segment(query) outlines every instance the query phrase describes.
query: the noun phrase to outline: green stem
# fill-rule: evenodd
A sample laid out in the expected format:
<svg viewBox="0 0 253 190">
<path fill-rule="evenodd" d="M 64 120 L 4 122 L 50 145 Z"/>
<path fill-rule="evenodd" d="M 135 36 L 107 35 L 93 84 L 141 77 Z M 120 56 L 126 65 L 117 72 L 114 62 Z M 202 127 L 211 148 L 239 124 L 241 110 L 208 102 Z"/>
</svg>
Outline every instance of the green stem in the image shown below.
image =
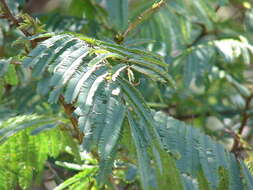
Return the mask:
<svg viewBox="0 0 253 190">
<path fill-rule="evenodd" d="M 123 42 L 126 37 L 135 29 L 136 29 L 139 24 L 140 24 L 148 18 L 153 14 L 159 10 L 159 9 L 165 5 L 166 5 L 166 0 L 161 0 L 158 2 L 153 4 L 150 8 L 146 10 L 131 23 L 129 25 L 125 32 L 124 32 L 118 36 L 116 36 L 116 38 L 119 43 L 119 44 Z"/>
</svg>

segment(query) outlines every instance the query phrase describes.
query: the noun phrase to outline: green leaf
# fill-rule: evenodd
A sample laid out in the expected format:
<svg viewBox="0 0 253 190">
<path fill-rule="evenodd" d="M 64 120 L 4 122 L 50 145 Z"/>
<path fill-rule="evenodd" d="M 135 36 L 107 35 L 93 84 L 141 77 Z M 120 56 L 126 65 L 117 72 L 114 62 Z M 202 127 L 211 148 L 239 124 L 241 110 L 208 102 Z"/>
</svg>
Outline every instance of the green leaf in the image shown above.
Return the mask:
<svg viewBox="0 0 253 190">
<path fill-rule="evenodd" d="M 105 160 L 109 158 L 111 154 L 117 143 L 121 133 L 122 127 L 123 122 L 125 114 L 125 110 L 124 108 L 116 98 L 112 97 L 111 96 L 108 100 L 107 107 L 105 115 L 105 124 L 103 128 L 103 130 L 100 137 L 100 141 L 99 143 L 98 150 L 101 156 L 101 158 Z"/>
<path fill-rule="evenodd" d="M 4 94 L 5 90 L 4 86 L 4 82 L 1 78 L 0 81 L 0 103 L 2 98 L 2 97 Z"/>
<path fill-rule="evenodd" d="M 248 169 L 242 161 L 240 161 L 241 168 L 242 172 L 242 174 L 244 177 L 243 179 L 245 180 L 245 184 L 244 185 L 246 186 L 243 186 L 247 189 L 252 189 L 253 187 L 253 179 L 251 174 Z"/>
<path fill-rule="evenodd" d="M 18 82 L 18 78 L 15 67 L 13 64 L 9 64 L 8 67 L 8 71 L 5 73 L 4 78 L 6 83 L 12 85 L 17 85 L 19 81 Z"/>
<path fill-rule="evenodd" d="M 123 30 L 127 27 L 128 23 L 128 0 L 108 0 L 110 1 L 106 1 L 106 8 L 109 14 L 109 18 L 112 22 L 118 31 L 119 30 Z"/>
<path fill-rule="evenodd" d="M 243 189 L 243 183 L 240 172 L 240 168 L 242 166 L 245 177 L 249 177 L 246 185 L 251 185 L 251 181 L 253 177 L 249 175 L 248 170 L 243 163 L 239 165 L 234 156 L 234 155 L 228 152 L 221 145 L 214 142 L 210 137 L 203 134 L 198 130 L 179 121 L 167 116 L 161 112 L 157 112 L 154 116 L 157 123 L 159 133 L 163 144 L 165 149 L 172 155 L 177 158 L 177 166 L 181 172 L 189 175 L 193 178 L 197 179 L 200 189 L 204 188 L 208 189 L 215 189 L 223 187 L 229 187 L 229 189 Z M 181 155 L 176 157 L 179 153 Z"/>
<path fill-rule="evenodd" d="M 128 121 L 131 129 L 131 133 L 134 141 L 137 153 L 139 167 L 139 171 L 143 188 L 149 190 L 147 189 L 151 189 L 150 185 L 152 184 L 151 182 L 152 180 L 151 175 L 153 171 L 152 170 L 150 162 L 150 157 L 148 154 L 147 149 L 148 145 L 147 144 L 144 136 L 140 129 L 137 125 L 135 121 L 131 116 L 132 114 L 128 112 Z"/>
<path fill-rule="evenodd" d="M 0 144 L 0 160 L 2 161 L 0 164 L 1 171 L 5 171 L 0 173 L 0 177 L 1 181 L 0 186 L 3 189 L 15 189 L 18 183 L 20 187 L 24 189 L 28 189 L 31 188 L 32 181 L 33 182 L 41 179 L 41 175 L 48 157 L 56 158 L 59 154 L 65 151 L 66 146 L 70 147 L 73 150 L 78 148 L 76 144 L 71 136 L 68 132 L 57 127 L 53 129 L 41 132 L 35 136 L 29 134 L 38 127 L 44 125 L 51 122 L 50 118 L 42 116 L 34 115 L 21 115 L 23 116 L 12 117 L 0 124 L 1 136 L 3 131 L 14 131 L 13 135 L 8 138 L 8 140 Z M 55 118 L 55 120 L 59 120 L 61 118 Z"/>
<path fill-rule="evenodd" d="M 8 67 L 10 63 L 11 59 L 5 60 L 6 59 L 1 59 L 0 62 L 0 77 L 4 76 L 7 71 L 8 71 Z"/>
<path fill-rule="evenodd" d="M 82 188 L 89 187 L 90 179 L 90 177 L 96 173 L 97 169 L 98 168 L 87 168 L 83 170 L 85 171 L 80 172 L 72 177 L 66 180 L 55 188 L 53 189 L 56 190 L 62 190 L 70 187 L 71 185 L 78 184 L 78 186 L 83 185 L 85 185 L 86 186 Z M 72 188 L 70 189 L 77 190 L 77 186 L 76 188 Z"/>
<path fill-rule="evenodd" d="M 184 183 L 184 189 L 189 190 L 199 190 L 199 186 L 197 180 L 186 174 L 183 174 L 181 175 Z"/>
</svg>

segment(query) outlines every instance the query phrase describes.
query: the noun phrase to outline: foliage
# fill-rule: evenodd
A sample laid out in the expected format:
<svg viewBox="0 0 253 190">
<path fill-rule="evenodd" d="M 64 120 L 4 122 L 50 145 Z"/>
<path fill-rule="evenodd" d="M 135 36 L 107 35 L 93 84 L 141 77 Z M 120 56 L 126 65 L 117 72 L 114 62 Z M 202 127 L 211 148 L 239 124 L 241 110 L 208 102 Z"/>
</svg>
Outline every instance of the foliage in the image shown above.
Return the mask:
<svg viewBox="0 0 253 190">
<path fill-rule="evenodd" d="M 252 15 L 251 3 L 246 1 L 215 0 L 211 1 L 199 0 L 154 1 L 146 0 L 137 1 L 119 0 L 104 1 L 94 0 L 78 0 L 58 4 L 58 8 L 49 13 L 45 11 L 39 14 L 30 15 L 25 12 L 26 5 L 24 1 L 1 0 L 0 43 L 0 115 L 0 189 L 33 189 L 33 185 L 44 185 L 43 176 L 48 167 L 54 174 L 53 182 L 57 184 L 56 190 L 67 189 L 166 189 L 170 187 L 176 190 L 191 189 L 198 190 L 253 189 L 251 141 L 252 137 L 252 101 L 253 97 L 251 56 L 253 52 L 251 19 Z"/>
<path fill-rule="evenodd" d="M 72 138 L 66 130 L 57 128 L 49 130 L 51 128 L 61 125 L 57 119 L 58 118 L 51 118 L 43 116 L 31 115 L 25 115 L 11 118 L 1 124 L 0 133 L 2 137 L 0 150 L 1 160 L 1 172 L 0 177 L 1 183 L 0 188 L 4 190 L 14 189 L 18 184 L 25 189 L 29 188 L 33 180 L 39 180 L 40 174 L 43 171 L 44 165 L 49 156 L 56 158 L 61 152 L 65 151 L 66 146 L 72 147 L 74 153 L 77 153 L 77 145 L 73 142 Z M 45 132 L 40 133 L 41 129 Z M 10 138 L 6 141 L 7 137 L 11 137 Z"/>
</svg>

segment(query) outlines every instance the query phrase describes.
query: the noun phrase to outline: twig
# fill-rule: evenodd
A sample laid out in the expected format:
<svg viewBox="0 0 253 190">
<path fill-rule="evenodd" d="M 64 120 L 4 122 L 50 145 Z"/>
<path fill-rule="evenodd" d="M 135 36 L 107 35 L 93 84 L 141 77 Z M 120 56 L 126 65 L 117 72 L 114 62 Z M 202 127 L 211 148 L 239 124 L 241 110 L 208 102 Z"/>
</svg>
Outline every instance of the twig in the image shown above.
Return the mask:
<svg viewBox="0 0 253 190">
<path fill-rule="evenodd" d="M 140 24 L 145 20 L 151 15 L 153 14 L 166 4 L 166 0 L 161 0 L 158 2 L 153 4 L 150 8 L 146 10 L 131 23 L 129 25 L 125 32 L 124 31 L 122 35 L 119 35 L 119 40 L 121 40 L 121 42 L 126 38 L 128 34 L 132 31 Z"/>
<path fill-rule="evenodd" d="M 16 18 L 11 12 L 6 2 L 6 0 L 0 0 L 1 5 L 2 4 L 5 18 L 12 22 L 13 22 L 13 24 L 17 26 L 22 33 L 27 37 L 31 36 L 33 35 L 26 30 L 18 27 L 21 25 L 21 21 L 20 21 L 17 19 Z M 37 43 L 35 41 L 31 40 L 31 44 L 33 48 L 36 47 Z"/>
<path fill-rule="evenodd" d="M 227 128 L 226 128 L 223 130 L 225 131 L 223 132 L 228 134 L 235 139 L 238 139 L 236 140 L 240 141 L 240 138 L 237 133 L 234 132 L 234 131 Z"/>
<path fill-rule="evenodd" d="M 109 182 L 110 180 L 112 187 L 113 185 L 113 189 L 118 190 L 119 190 L 119 189 L 115 183 L 113 177 L 111 176 L 109 176 Z"/>
<path fill-rule="evenodd" d="M 0 17 L 0 19 L 6 19 L 8 17 L 4 14 L 1 14 Z"/>
<path fill-rule="evenodd" d="M 207 29 L 205 25 L 201 23 L 195 23 L 198 24 L 200 26 L 201 30 L 200 34 L 197 36 L 197 37 L 191 44 L 187 45 L 188 48 L 194 45 L 198 42 L 205 36 L 208 34 L 208 33 Z"/>
<path fill-rule="evenodd" d="M 175 118 L 181 120 L 185 120 L 198 118 L 202 116 L 204 116 L 206 117 L 219 114 L 220 115 L 231 115 L 240 114 L 244 112 L 244 109 L 240 110 L 241 109 L 232 109 L 220 110 L 216 110 L 212 112 L 207 112 L 195 113 L 183 114 L 185 115 L 177 114 L 172 114 L 170 113 L 170 109 L 175 108 L 178 106 L 176 105 L 169 105 L 162 103 L 148 102 L 147 105 L 151 108 L 161 110 L 166 113 Z"/>
<path fill-rule="evenodd" d="M 253 100 L 253 94 L 252 94 L 246 98 L 245 101 L 245 106 L 244 110 L 242 114 L 242 119 L 241 124 L 238 131 L 237 135 L 236 135 L 237 137 L 241 135 L 244 129 L 247 124 L 248 120 L 250 117 L 250 115 L 246 112 L 250 109 L 250 105 L 252 98 Z M 239 156 L 240 142 L 240 138 L 234 138 L 234 142 L 232 148 L 231 147 L 231 152 L 235 153 L 236 156 Z"/>
<path fill-rule="evenodd" d="M 51 163 L 47 161 L 46 164 L 45 164 L 52 173 L 54 175 L 48 180 L 52 180 L 54 178 L 60 183 L 64 182 L 63 181 L 55 170 L 51 165 Z"/>
<path fill-rule="evenodd" d="M 215 8 L 215 11 L 216 13 L 220 10 L 221 6 L 220 5 L 216 5 L 218 6 Z"/>
<path fill-rule="evenodd" d="M 72 116 L 72 114 L 75 108 L 72 104 L 66 104 L 63 96 L 60 96 L 59 100 L 61 105 L 64 107 L 65 112 L 68 116 L 73 126 L 73 127 L 77 134 L 77 138 L 80 144 L 81 143 L 82 143 L 83 136 L 81 132 L 79 130 L 78 126 L 78 122 L 76 118 Z M 12 22 L 18 27 L 21 25 L 21 22 L 15 18 L 15 17 L 11 12 L 6 2 L 6 0 L 0 0 L 1 5 L 2 3 L 5 18 Z M 18 28 L 23 32 L 23 33 L 26 37 L 33 36 L 27 30 Z M 32 40 L 31 43 L 32 47 L 34 48 L 37 44 L 39 42 L 37 38 L 37 41 Z"/>
<path fill-rule="evenodd" d="M 75 109 L 75 107 L 71 104 L 66 104 L 64 100 L 64 98 L 61 94 L 59 99 L 60 103 L 63 107 L 65 112 L 69 118 L 75 131 L 77 135 L 77 138 L 80 144 L 82 143 L 83 139 L 83 135 L 80 131 L 78 127 L 78 123 L 77 119 L 73 116 L 72 115 Z"/>
<path fill-rule="evenodd" d="M 14 16 L 13 15 L 10 10 L 6 2 L 6 0 L 0 0 L 1 3 L 3 7 L 3 12 L 4 10 L 5 14 L 1 16 L 5 16 L 3 17 L 13 22 L 13 24 L 14 24 L 18 27 L 20 26 L 20 21 Z M 31 34 L 27 31 L 23 29 L 18 28 L 25 34 L 23 35 L 27 36 L 31 36 Z"/>
<path fill-rule="evenodd" d="M 201 29 L 201 31 L 199 35 L 198 35 L 194 41 L 187 45 L 188 48 L 192 47 L 192 46 L 197 44 L 201 39 L 208 35 L 212 35 L 210 34 L 216 35 L 220 32 L 219 31 L 215 29 L 216 30 L 208 31 L 208 30 L 206 26 L 202 23 L 196 22 L 192 23 L 198 25 Z"/>
</svg>

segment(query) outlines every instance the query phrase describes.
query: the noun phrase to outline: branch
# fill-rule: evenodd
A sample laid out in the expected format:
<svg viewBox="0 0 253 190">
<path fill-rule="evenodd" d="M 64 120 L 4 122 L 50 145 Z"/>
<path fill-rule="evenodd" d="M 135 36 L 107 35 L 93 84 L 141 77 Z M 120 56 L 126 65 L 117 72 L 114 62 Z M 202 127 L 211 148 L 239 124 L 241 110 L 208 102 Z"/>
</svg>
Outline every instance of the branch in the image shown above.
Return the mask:
<svg viewBox="0 0 253 190">
<path fill-rule="evenodd" d="M 64 97 L 61 95 L 59 99 L 60 103 L 63 107 L 65 112 L 69 118 L 76 133 L 77 137 L 78 140 L 80 144 L 82 143 L 83 139 L 83 135 L 80 131 L 78 127 L 78 120 L 73 116 L 72 115 L 75 109 L 75 107 L 71 104 L 66 104 L 64 100 Z"/>
<path fill-rule="evenodd" d="M 5 18 L 11 21 L 11 22 L 18 27 L 21 25 L 20 21 L 17 19 L 16 18 L 11 12 L 6 2 L 6 0 L 0 0 L 1 3 L 3 7 L 3 10 L 5 14 L 1 16 L 3 17 L 1 18 Z M 23 29 L 18 28 L 23 32 L 23 33 L 26 37 L 27 35 L 27 37 L 33 35 L 31 34 L 27 31 Z"/>
<path fill-rule="evenodd" d="M 250 105 L 252 98 L 253 100 L 253 94 L 252 94 L 246 98 L 245 101 L 245 107 L 243 112 L 242 115 L 241 125 L 240 126 L 238 132 L 236 136 L 241 136 L 244 129 L 247 124 L 248 120 L 250 117 L 250 115 L 246 112 L 250 109 Z M 234 142 L 232 148 L 231 147 L 231 152 L 235 153 L 235 155 L 239 156 L 240 142 L 240 138 L 234 138 Z"/>
<path fill-rule="evenodd" d="M 150 108 L 154 109 L 161 110 L 165 113 L 166 113 L 172 117 L 173 117 L 179 120 L 183 120 L 194 119 L 205 116 L 206 117 L 219 114 L 220 115 L 229 115 L 242 114 L 244 111 L 244 109 L 229 109 L 219 110 L 215 110 L 212 112 L 206 111 L 208 112 L 203 112 L 199 113 L 197 112 L 186 114 L 181 114 L 175 113 L 177 114 L 171 114 L 170 110 L 171 108 L 175 108 L 178 106 L 176 105 L 170 105 L 162 103 L 148 102 L 147 104 Z"/>
<path fill-rule="evenodd" d="M 53 174 L 53 178 L 50 179 L 50 180 L 54 178 L 58 181 L 56 182 L 62 183 L 63 181 L 59 175 L 58 174 L 56 170 L 54 169 L 49 161 L 47 161 L 46 164 L 45 164 L 52 173 Z"/>
<path fill-rule="evenodd" d="M 192 23 L 198 25 L 201 29 L 201 31 L 199 35 L 197 36 L 195 40 L 186 46 L 189 48 L 195 45 L 203 38 L 208 35 L 217 35 L 219 32 L 219 30 L 215 29 L 211 31 L 208 31 L 207 27 L 202 23 L 196 22 Z"/>
<path fill-rule="evenodd" d="M 74 129 L 77 134 L 77 138 L 80 144 L 81 142 L 82 144 L 83 135 L 79 130 L 78 126 L 78 122 L 76 118 L 72 116 L 72 114 L 75 109 L 75 107 L 71 104 L 66 104 L 63 96 L 60 96 L 59 100 L 61 105 L 63 106 L 65 112 L 68 116 L 72 124 Z M 0 0 L 1 5 L 2 3 L 4 14 L 5 12 L 4 17 L 5 18 L 12 22 L 18 27 L 21 25 L 21 22 L 15 18 L 15 17 L 11 12 L 6 2 L 6 0 Z M 33 48 L 37 45 L 38 42 L 44 39 L 45 38 L 40 38 L 42 39 L 38 39 L 30 41 Z M 33 36 L 27 30 L 19 28 L 26 37 Z"/>
<path fill-rule="evenodd" d="M 200 34 L 197 36 L 197 37 L 191 44 L 187 45 L 188 48 L 194 45 L 199 42 L 202 38 L 208 34 L 208 32 L 206 26 L 202 23 L 195 23 L 200 26 L 201 30 Z"/>
<path fill-rule="evenodd" d="M 0 19 L 6 19 L 8 17 L 4 14 L 1 14 L 0 17 Z"/>
<path fill-rule="evenodd" d="M 130 23 L 128 27 L 124 33 L 118 36 L 119 43 L 120 42 L 121 42 L 126 38 L 128 34 L 132 31 L 140 24 L 145 20 L 151 15 L 158 11 L 158 10 L 166 4 L 166 0 L 161 0 L 158 2 L 153 4 L 150 8 L 146 10 L 142 13 L 131 23 Z"/>
<path fill-rule="evenodd" d="M 19 26 L 23 23 L 17 19 L 16 18 L 11 12 L 6 2 L 6 0 L 0 0 L 0 4 L 1 3 L 3 7 L 4 15 L 2 15 L 2 18 L 5 18 L 10 21 L 14 23 L 13 24 L 17 26 L 22 33 L 27 37 L 32 36 L 32 34 L 26 30 L 24 29 L 19 28 Z M 31 44 L 33 48 L 37 45 L 37 42 L 33 40 L 31 40 Z"/>
</svg>

